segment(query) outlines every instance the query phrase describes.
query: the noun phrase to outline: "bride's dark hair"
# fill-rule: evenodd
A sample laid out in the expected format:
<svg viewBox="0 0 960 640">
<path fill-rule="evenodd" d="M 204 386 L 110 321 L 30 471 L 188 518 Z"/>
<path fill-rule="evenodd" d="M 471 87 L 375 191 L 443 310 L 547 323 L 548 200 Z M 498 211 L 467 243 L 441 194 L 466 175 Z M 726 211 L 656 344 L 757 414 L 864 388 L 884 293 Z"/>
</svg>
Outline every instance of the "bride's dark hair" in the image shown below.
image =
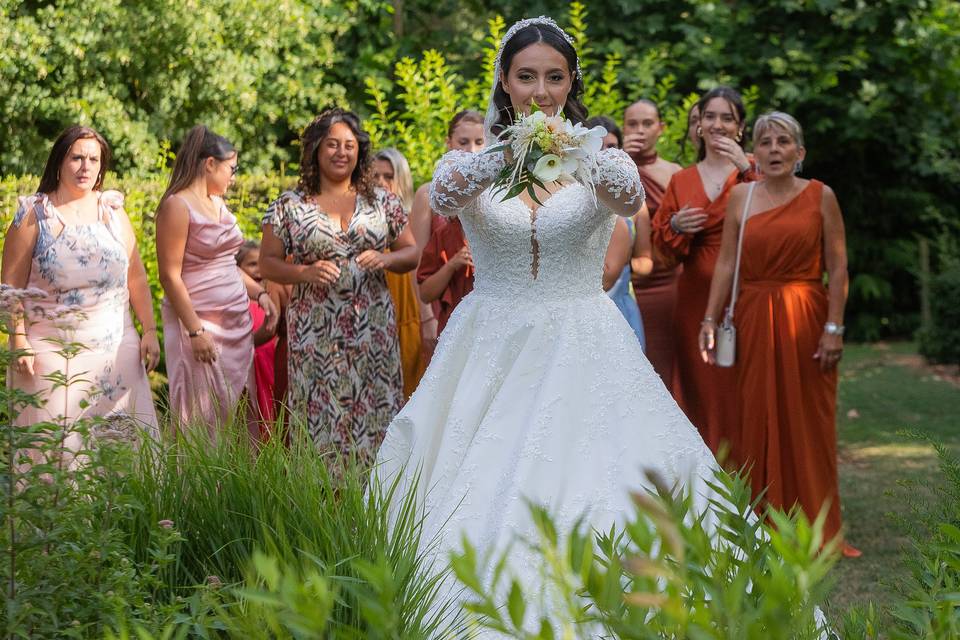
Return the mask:
<svg viewBox="0 0 960 640">
<path fill-rule="evenodd" d="M 557 29 L 547 24 L 531 24 L 519 30 L 504 44 L 500 59 L 500 69 L 503 76 L 508 74 L 514 57 L 520 51 L 533 44 L 542 43 L 549 45 L 564 56 L 572 79 L 572 84 L 563 109 L 564 116 L 575 123 L 581 123 L 588 117 L 587 109 L 579 99 L 584 90 L 582 78 L 577 74 L 578 60 L 576 50 Z M 513 109 L 509 94 L 504 89 L 500 77 L 497 77 L 493 100 L 497 113 L 497 119 L 491 128 L 494 135 L 499 135 L 507 127 L 513 123 Z"/>
</svg>

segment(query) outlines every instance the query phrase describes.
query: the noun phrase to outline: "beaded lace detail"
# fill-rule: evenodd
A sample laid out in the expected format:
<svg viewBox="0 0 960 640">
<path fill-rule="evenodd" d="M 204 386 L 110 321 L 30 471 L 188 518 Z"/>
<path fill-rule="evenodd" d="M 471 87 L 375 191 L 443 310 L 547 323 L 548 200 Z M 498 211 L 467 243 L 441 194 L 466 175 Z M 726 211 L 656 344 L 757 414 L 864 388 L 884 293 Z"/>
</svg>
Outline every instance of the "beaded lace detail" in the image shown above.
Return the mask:
<svg viewBox="0 0 960 640">
<path fill-rule="evenodd" d="M 452 152 L 446 154 L 438 165 L 431 188 L 431 207 L 442 215 L 460 215 L 477 268 L 475 290 L 498 295 L 555 296 L 587 295 L 601 291 L 603 257 L 614 225 L 612 214 L 633 215 L 643 202 L 644 193 L 635 164 L 620 150 L 608 150 L 600 153 L 596 200 L 588 188 L 577 183 L 561 186 L 534 211 L 517 197 L 503 202 L 501 193 L 493 193 L 489 187 L 504 164 L 503 154 Z"/>
<path fill-rule="evenodd" d="M 439 214 L 451 217 L 457 216 L 462 209 L 477 198 L 483 190 L 490 186 L 499 172 L 505 165 L 504 154 L 500 152 L 471 153 L 460 150 L 454 150 L 445 154 L 436 168 L 430 190 L 430 202 L 432 210 Z"/>
<path fill-rule="evenodd" d="M 378 458 L 377 473 L 384 479 L 401 478 L 397 496 L 416 488 L 417 503 L 424 511 L 423 541 L 442 563 L 468 537 L 481 554 L 499 552 L 512 544 L 509 571 L 521 582 L 529 599 L 528 624 L 536 624 L 538 612 L 550 612 L 550 603 L 542 599 L 539 558 L 517 538 L 536 538 L 527 502 L 548 506 L 560 531 L 568 531 L 581 515 L 602 531 L 633 513 L 628 491 L 650 487 L 643 470 L 655 470 L 668 484 L 677 483 L 693 492 L 697 512 L 705 512 L 708 500 L 719 499 L 706 484 L 717 467 L 708 449 L 643 355 L 635 335 L 602 288 L 602 264 L 617 215 L 631 215 L 641 206 L 644 194 L 635 165 L 620 151 L 601 152 L 596 190 L 575 182 L 558 188 L 534 211 L 533 224 L 539 248 L 535 274 L 531 272 L 531 207 L 517 197 L 505 201 L 489 188 L 503 163 L 502 155 L 452 152 L 442 159 L 435 174 L 430 198 L 435 211 L 460 217 L 476 267 L 475 288 L 454 311 L 419 387 L 391 425 Z"/>
</svg>

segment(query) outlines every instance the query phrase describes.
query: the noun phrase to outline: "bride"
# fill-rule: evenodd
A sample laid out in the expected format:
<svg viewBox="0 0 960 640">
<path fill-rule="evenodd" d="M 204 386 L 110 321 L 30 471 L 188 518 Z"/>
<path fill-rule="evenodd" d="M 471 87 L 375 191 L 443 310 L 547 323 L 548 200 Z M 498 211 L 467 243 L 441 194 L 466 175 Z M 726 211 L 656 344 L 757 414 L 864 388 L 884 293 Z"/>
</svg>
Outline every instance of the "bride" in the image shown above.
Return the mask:
<svg viewBox="0 0 960 640">
<path fill-rule="evenodd" d="M 378 456 L 378 472 L 382 481 L 399 480 L 401 491 L 416 491 L 417 504 L 425 510 L 423 541 L 443 557 L 462 548 L 463 535 L 482 552 L 498 552 L 520 537 L 537 538 L 527 501 L 548 507 L 561 531 L 568 530 L 582 514 L 600 531 L 621 523 L 633 512 L 628 492 L 650 484 L 643 473 L 649 469 L 692 490 L 698 511 L 706 511 L 717 463 L 646 359 L 630 328 L 601 286 L 603 259 L 617 216 L 633 216 L 643 203 L 644 194 L 635 165 L 625 153 L 615 149 L 600 152 L 596 195 L 579 183 L 565 184 L 551 193 L 539 190 L 536 203 L 524 195 L 507 200 L 489 188 L 507 161 L 502 153 L 448 152 L 437 167 L 430 196 L 433 210 L 445 216 L 460 216 L 476 266 L 475 289 L 455 310 L 420 386 L 391 424 Z M 581 101 L 583 81 L 572 40 L 552 19 L 542 17 L 514 23 L 501 41 L 486 121 L 488 144 L 492 144 L 517 112 L 529 113 L 534 103 L 549 116 L 559 112 L 576 123 L 587 117 Z M 511 546 L 511 572 L 531 592 L 536 592 L 539 569 L 526 545 Z"/>
</svg>

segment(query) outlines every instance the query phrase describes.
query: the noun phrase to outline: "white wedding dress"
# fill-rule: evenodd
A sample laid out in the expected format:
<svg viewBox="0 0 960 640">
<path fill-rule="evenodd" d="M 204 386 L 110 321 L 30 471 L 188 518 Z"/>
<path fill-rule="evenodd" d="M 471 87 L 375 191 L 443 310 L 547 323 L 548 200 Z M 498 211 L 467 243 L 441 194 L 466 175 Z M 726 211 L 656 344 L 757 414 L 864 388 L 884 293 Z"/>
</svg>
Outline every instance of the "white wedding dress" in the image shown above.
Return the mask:
<svg viewBox="0 0 960 640">
<path fill-rule="evenodd" d="M 461 550 L 464 533 L 481 553 L 504 548 L 520 536 L 536 540 L 527 500 L 547 506 L 563 532 L 582 515 L 601 531 L 635 513 L 628 492 L 650 486 L 644 470 L 654 470 L 669 482 L 679 482 L 693 491 L 698 509 L 705 510 L 717 462 L 644 356 L 635 335 L 601 285 L 603 259 L 617 215 L 630 215 L 638 209 L 644 197 L 635 164 L 619 150 L 602 151 L 596 199 L 588 188 L 576 183 L 558 189 L 536 212 L 532 242 L 530 209 L 518 197 L 504 202 L 488 188 L 503 163 L 502 154 L 448 153 L 434 175 L 431 203 L 436 212 L 460 216 L 476 267 L 475 288 L 454 311 L 418 389 L 390 426 L 377 460 L 381 482 L 400 476 L 402 491 L 416 486 L 418 503 L 425 509 L 423 545 L 434 544 L 440 554 Z M 530 592 L 537 589 L 541 569 L 525 545 L 514 544 L 510 571 Z"/>
</svg>

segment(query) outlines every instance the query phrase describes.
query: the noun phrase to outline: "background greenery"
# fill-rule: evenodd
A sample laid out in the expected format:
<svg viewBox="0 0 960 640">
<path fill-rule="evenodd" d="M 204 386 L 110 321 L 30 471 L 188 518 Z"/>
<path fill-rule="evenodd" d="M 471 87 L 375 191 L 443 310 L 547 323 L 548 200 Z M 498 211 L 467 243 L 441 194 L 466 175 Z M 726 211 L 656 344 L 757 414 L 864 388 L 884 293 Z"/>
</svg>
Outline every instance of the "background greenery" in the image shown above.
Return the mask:
<svg viewBox="0 0 960 640">
<path fill-rule="evenodd" d="M 689 160 L 680 150 L 684 110 L 694 95 L 722 81 L 741 89 L 751 98 L 750 118 L 772 107 L 790 111 L 806 126 L 808 154 L 805 175 L 824 180 L 838 192 L 848 226 L 852 276 L 849 320 L 855 336 L 868 339 L 911 332 L 920 325 L 917 240 L 926 237 L 933 245 L 933 269 L 957 253 L 960 158 L 960 36 L 960 5 L 950 0 L 771 0 L 743 3 L 696 0 L 594 0 L 585 7 L 556 1 L 456 0 L 270 0 L 86 0 L 30 1 L 0 0 L 0 84 L 0 174 L 39 174 L 52 139 L 67 123 L 82 122 L 101 128 L 117 151 L 117 170 L 126 177 L 150 175 L 163 181 L 170 151 L 190 125 L 203 121 L 239 143 L 245 171 L 287 174 L 298 156 L 297 133 L 323 106 L 333 102 L 351 106 L 367 116 L 378 144 L 398 146 L 410 159 L 418 181 L 426 180 L 440 151 L 447 117 L 461 107 L 482 107 L 490 74 L 491 45 L 505 25 L 522 16 L 552 14 L 576 35 L 587 72 L 591 112 L 618 115 L 627 100 L 649 95 L 663 104 L 670 127 L 660 153 Z"/>
</svg>

